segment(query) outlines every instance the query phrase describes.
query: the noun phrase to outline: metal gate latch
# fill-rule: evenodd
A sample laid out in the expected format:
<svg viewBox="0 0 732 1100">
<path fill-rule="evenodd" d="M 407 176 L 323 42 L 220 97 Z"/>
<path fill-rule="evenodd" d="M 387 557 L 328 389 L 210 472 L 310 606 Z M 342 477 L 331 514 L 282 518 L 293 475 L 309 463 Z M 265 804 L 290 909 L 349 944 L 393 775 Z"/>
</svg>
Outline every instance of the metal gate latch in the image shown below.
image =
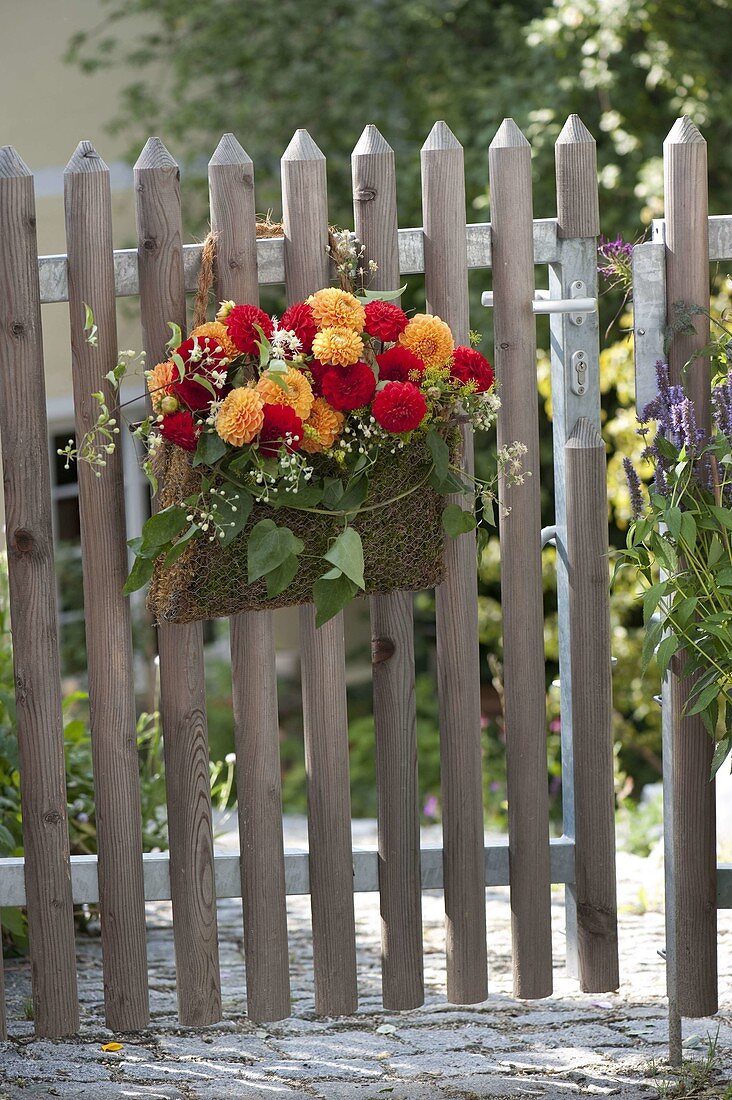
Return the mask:
<svg viewBox="0 0 732 1100">
<path fill-rule="evenodd" d="M 587 357 L 584 350 L 578 350 L 572 354 L 571 359 L 572 374 L 571 375 L 571 388 L 574 393 L 579 396 L 584 395 L 586 387 Z"/>
<path fill-rule="evenodd" d="M 550 297 L 548 290 L 540 289 L 535 291 L 532 308 L 534 314 L 568 314 L 569 322 L 580 327 L 584 322 L 584 315 L 596 312 L 598 307 L 597 298 L 586 296 L 586 286 L 582 280 L 574 280 L 570 286 L 570 299 L 554 299 Z M 480 304 L 491 309 L 494 305 L 494 292 L 483 292 Z"/>
</svg>

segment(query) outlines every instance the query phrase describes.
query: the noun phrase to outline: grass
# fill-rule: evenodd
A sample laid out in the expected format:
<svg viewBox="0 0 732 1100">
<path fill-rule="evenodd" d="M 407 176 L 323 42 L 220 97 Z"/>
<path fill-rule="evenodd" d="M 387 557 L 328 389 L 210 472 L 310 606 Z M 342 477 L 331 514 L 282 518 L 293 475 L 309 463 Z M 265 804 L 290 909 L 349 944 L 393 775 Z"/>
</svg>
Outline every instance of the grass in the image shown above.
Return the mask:
<svg viewBox="0 0 732 1100">
<path fill-rule="evenodd" d="M 727 1075 L 723 1080 L 719 1062 L 718 1033 L 713 1036 L 707 1035 L 705 1056 L 698 1060 L 684 1060 L 679 1068 L 663 1066 L 652 1062 L 648 1075 L 652 1078 L 658 1078 L 654 1083 L 659 1100 L 732 1100 L 732 1082 Z"/>
</svg>

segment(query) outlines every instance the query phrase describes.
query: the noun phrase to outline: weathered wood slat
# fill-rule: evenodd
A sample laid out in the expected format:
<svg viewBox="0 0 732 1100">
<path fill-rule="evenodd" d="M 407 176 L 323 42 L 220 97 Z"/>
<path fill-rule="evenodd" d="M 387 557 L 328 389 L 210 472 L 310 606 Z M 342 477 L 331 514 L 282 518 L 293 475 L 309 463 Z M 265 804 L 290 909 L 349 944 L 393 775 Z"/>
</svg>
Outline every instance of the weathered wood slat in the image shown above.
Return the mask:
<svg viewBox="0 0 732 1100">
<path fill-rule="evenodd" d="M 527 447 L 523 468 L 532 475 L 520 486 L 501 485 L 501 597 L 503 621 L 504 695 L 511 878 L 512 927 L 515 994 L 522 998 L 541 998 L 552 993 L 552 978 L 544 648 L 543 643 L 543 593 L 540 551 L 540 482 L 535 329 L 531 306 L 534 289 L 534 264 L 532 230 L 531 147 L 512 119 L 505 119 L 491 145 L 489 153 L 493 250 L 495 363 L 503 401 L 498 426 L 499 448 L 518 441 Z"/>
<path fill-rule="evenodd" d="M 42 303 L 66 301 L 68 296 L 66 257 L 61 255 L 48 255 L 38 259 Z M 261 238 L 257 240 L 258 280 L 260 285 L 270 285 L 284 282 L 284 243 L 282 238 Z M 424 241 L 422 228 L 401 228 L 399 232 L 399 263 L 401 275 L 420 273 L 424 271 Z M 139 291 L 137 249 L 120 249 L 114 253 L 116 293 L 118 297 L 136 295 Z M 468 267 L 472 269 L 487 268 L 491 266 L 490 223 L 468 223 L 466 227 Z M 534 246 L 536 263 L 550 263 L 558 258 L 557 224 L 555 218 L 534 220 Z M 183 259 L 185 286 L 187 291 L 192 292 L 196 289 L 202 249 L 202 244 L 183 245 Z M 729 226 L 717 233 L 719 239 L 732 239 L 732 218 Z M 725 219 L 711 219 L 713 230 L 717 222 Z"/>
<path fill-rule="evenodd" d="M 161 698 L 167 790 L 171 885 L 180 1021 L 187 1025 L 198 1026 L 219 1021 L 221 1010 L 205 694 L 202 623 L 164 626 L 158 628 Z M 182 237 L 178 166 L 158 138 L 149 139 L 134 168 L 142 328 L 149 367 L 165 357 L 170 321 L 185 327 L 185 295 L 182 259 Z"/>
<path fill-rule="evenodd" d="M 674 939 L 675 976 L 669 967 L 671 1000 L 675 989 L 677 1009 L 682 1016 L 700 1017 L 716 1013 L 718 1006 L 717 953 L 715 784 L 709 780 L 713 747 L 700 716 L 682 717 L 692 684 L 671 672 L 670 694 L 673 749 L 670 763 L 673 806 L 672 869 L 675 886 L 670 934 Z M 668 321 L 675 320 L 674 303 L 682 301 L 708 311 L 710 290 L 709 273 L 707 165 L 707 143 L 688 117 L 677 120 L 664 143 L 664 180 L 666 227 L 666 296 Z M 675 335 L 669 350 L 669 366 L 673 382 L 680 382 L 684 363 L 709 341 L 709 320 L 702 312 L 694 318 L 694 332 Z M 698 426 L 708 432 L 710 425 L 710 360 L 697 358 L 686 382 L 687 391 L 696 404 Z"/>
<path fill-rule="evenodd" d="M 247 1013 L 250 1019 L 263 1022 L 285 1018 L 290 1014 L 289 964 L 282 817 L 275 650 L 272 612 L 267 610 L 240 614 L 231 619 L 231 654 L 240 850 L 247 987 Z M 257 304 L 258 299 L 256 222 L 253 163 L 232 134 L 224 135 L 209 165 L 211 228 L 217 233 L 216 286 L 218 299 Z"/>
<path fill-rule="evenodd" d="M 571 114 L 568 119 L 555 145 L 555 165 L 557 188 L 557 231 L 559 239 L 591 237 L 597 237 L 600 232 L 596 145 L 595 141 L 577 114 Z"/>
<path fill-rule="evenodd" d="M 379 881 L 382 939 L 382 995 L 384 1007 L 397 1010 L 415 1008 L 424 1002 L 419 820 L 414 669 L 413 598 L 409 591 L 370 597 L 379 846 Z M 399 284 L 399 260 L 395 155 L 375 126 L 367 126 L 352 154 L 352 170 L 355 234 L 365 250 L 363 264 L 373 261 L 379 266 L 369 284 L 371 290 L 395 291 Z"/>
<path fill-rule="evenodd" d="M 350 799 L 343 617 L 341 613 L 316 630 L 314 605 L 304 605 L 300 611 L 300 631 L 305 749 L 308 784 L 308 819 L 316 1013 L 323 1015 L 349 1014 L 357 1008 L 357 991 L 351 845 Z M 297 130 L 282 159 L 282 192 L 285 241 L 285 277 L 288 302 L 295 302 L 329 284 L 327 191 L 325 158 L 306 130 Z"/>
<path fill-rule="evenodd" d="M 85 623 L 100 884 L 100 903 L 106 1024 L 114 1031 L 140 1030 L 149 1022 L 146 939 L 142 861 L 142 836 L 132 642 L 129 603 L 121 591 L 128 571 L 124 488 L 121 451 L 117 448 L 105 458 L 103 476 L 85 461 L 78 464 Z M 64 175 L 73 383 L 77 441 L 93 430 L 100 409 L 92 393 L 103 392 L 111 408 L 117 397 L 105 377 L 117 364 L 117 337 L 110 180 L 109 170 L 89 142 L 82 141 L 69 162 Z M 92 309 L 98 330 L 96 346 L 91 345 L 84 334 L 85 303 Z"/>
<path fill-rule="evenodd" d="M 597 426 L 585 418 L 579 419 L 565 447 L 566 467 L 567 550 L 569 563 L 569 599 L 576 833 L 576 886 L 580 988 L 585 992 L 597 993 L 617 989 L 619 983 L 617 913 L 615 870 L 614 787 L 606 470 L 605 447 Z"/>
<path fill-rule="evenodd" d="M 58 649 L 50 485 L 33 176 L 11 146 L 0 148 L 0 421 L 19 756 L 34 1018 L 37 1035 L 51 1037 L 73 1034 L 79 1026 L 71 892 L 59 658 Z"/>
<path fill-rule="evenodd" d="M 480 686 L 478 638 L 476 544 L 473 532 L 446 541 L 446 580 L 436 589 L 436 618 L 447 953 L 447 997 L 453 1003 L 476 1003 L 487 997 L 487 965 L 485 895 L 482 876 L 483 828 Z M 465 230 L 465 191 L 462 147 L 444 122 L 436 123 L 421 150 L 421 160 L 427 309 L 449 323 L 457 344 L 467 344 L 469 335 L 469 308 Z M 473 471 L 473 433 L 463 430 L 464 468 Z"/>
</svg>

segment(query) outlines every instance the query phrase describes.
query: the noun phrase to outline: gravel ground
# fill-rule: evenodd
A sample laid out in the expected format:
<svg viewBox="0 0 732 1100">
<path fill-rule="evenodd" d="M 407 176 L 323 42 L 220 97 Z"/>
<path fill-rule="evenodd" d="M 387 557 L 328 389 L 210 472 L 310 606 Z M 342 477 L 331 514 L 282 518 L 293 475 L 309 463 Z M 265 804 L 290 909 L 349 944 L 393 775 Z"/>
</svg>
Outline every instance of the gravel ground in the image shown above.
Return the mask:
<svg viewBox="0 0 732 1100">
<path fill-rule="evenodd" d="M 424 894 L 426 1004 L 416 1012 L 386 1013 L 380 1006 L 378 897 L 356 896 L 360 1007 L 355 1017 L 326 1020 L 314 1016 L 308 899 L 294 897 L 289 905 L 294 1017 L 263 1029 L 246 1020 L 240 904 L 229 900 L 219 905 L 224 1020 L 220 1025 L 198 1030 L 183 1029 L 176 1024 L 175 970 L 169 905 L 149 906 L 148 921 L 151 1027 L 144 1032 L 117 1038 L 103 1026 L 100 938 L 86 935 L 77 941 L 83 1031 L 74 1041 L 33 1040 L 32 1024 L 23 1020 L 30 989 L 27 963 L 6 962 L 11 1040 L 0 1048 L 0 1097 L 4 1100 L 29 1100 L 33 1097 L 72 1097 L 76 1099 L 218 1100 L 230 1097 L 251 1100 L 473 1100 L 485 1097 L 658 1096 L 653 1068 L 664 1059 L 666 1034 L 663 963 L 657 952 L 664 946 L 660 861 L 621 854 L 618 859 L 622 988 L 618 994 L 583 995 L 564 973 L 563 891 L 553 890 L 555 994 L 542 1002 L 519 1002 L 511 996 L 509 891 L 488 889 L 490 997 L 479 1006 L 457 1007 L 444 1002 L 444 907 L 439 893 Z M 718 1036 L 717 1081 L 732 1081 L 732 912 L 720 913 L 720 1014 L 712 1020 L 684 1021 L 685 1044 L 690 1058 L 704 1058 L 707 1035 Z M 287 846 L 301 845 L 302 824 L 289 822 Z M 354 843 L 363 848 L 373 832 L 367 823 L 355 829 Z M 107 1054 L 100 1048 L 115 1037 L 124 1042 L 121 1051 Z"/>
</svg>

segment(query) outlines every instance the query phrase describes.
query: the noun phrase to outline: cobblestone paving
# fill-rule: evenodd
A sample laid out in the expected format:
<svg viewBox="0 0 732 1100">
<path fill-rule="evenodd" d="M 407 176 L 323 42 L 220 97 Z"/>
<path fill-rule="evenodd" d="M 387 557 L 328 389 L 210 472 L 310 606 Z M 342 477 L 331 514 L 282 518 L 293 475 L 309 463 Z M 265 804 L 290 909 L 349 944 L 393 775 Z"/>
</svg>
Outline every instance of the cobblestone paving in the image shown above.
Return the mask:
<svg viewBox="0 0 732 1100">
<path fill-rule="evenodd" d="M 489 1097 L 658 1096 L 651 1074 L 653 1061 L 664 1059 L 666 1033 L 663 964 L 657 951 L 664 946 L 660 871 L 656 862 L 619 856 L 622 990 L 617 994 L 583 995 L 564 973 L 563 894 L 558 888 L 553 895 L 555 995 L 541 1002 L 519 1002 L 511 996 L 510 915 L 507 889 L 488 890 L 490 997 L 484 1004 L 467 1007 L 449 1006 L 444 999 L 444 909 L 440 894 L 424 895 L 426 1005 L 403 1015 L 385 1012 L 380 1006 L 378 898 L 371 895 L 356 896 L 360 1005 L 357 1016 L 324 1021 L 314 1015 L 308 899 L 292 899 L 289 907 L 292 967 L 293 1018 L 264 1028 L 246 1020 L 240 903 L 223 902 L 219 909 L 224 1021 L 199 1031 L 180 1028 L 176 1023 L 175 972 L 169 907 L 161 905 L 149 907 L 150 1029 L 133 1035 L 113 1036 L 103 1025 L 100 939 L 84 935 L 77 941 L 83 1031 L 78 1039 L 52 1042 L 32 1039 L 32 1024 L 23 1019 L 29 991 L 28 966 L 11 961 L 6 964 L 11 1040 L 0 1048 L 0 1097 L 4 1100 L 29 1100 L 36 1097 L 72 1097 L 76 1100 L 225 1100 L 478 1100 Z M 720 1015 L 712 1020 L 684 1021 L 688 1056 L 703 1056 L 706 1035 L 719 1033 L 720 1067 L 732 1079 L 732 914 L 720 913 Z M 100 1047 L 115 1037 L 124 1043 L 121 1051 L 105 1054 Z"/>
</svg>

